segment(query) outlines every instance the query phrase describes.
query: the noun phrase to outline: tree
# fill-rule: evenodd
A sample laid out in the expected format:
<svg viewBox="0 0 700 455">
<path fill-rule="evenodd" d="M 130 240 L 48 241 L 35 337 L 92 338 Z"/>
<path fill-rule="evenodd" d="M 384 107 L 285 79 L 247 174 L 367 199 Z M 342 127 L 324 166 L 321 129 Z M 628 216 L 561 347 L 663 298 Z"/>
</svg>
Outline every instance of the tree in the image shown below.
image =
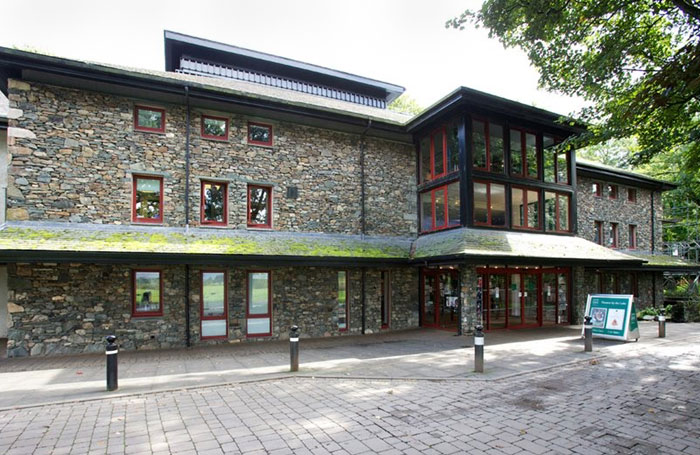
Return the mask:
<svg viewBox="0 0 700 455">
<path fill-rule="evenodd" d="M 479 11 L 467 11 L 447 22 L 445 26 L 462 29 L 468 24 L 488 28 L 490 37 L 496 37 L 507 47 L 519 47 L 526 52 L 531 62 L 540 72 L 540 85 L 547 89 L 570 95 L 578 95 L 590 101 L 592 105 L 578 114 L 579 118 L 590 125 L 589 132 L 579 137 L 579 143 L 599 143 L 612 138 L 637 137 L 640 150 L 631 158 L 632 164 L 647 162 L 655 155 L 680 147 L 684 149 L 686 167 L 700 169 L 700 0 L 486 0 Z"/>
<path fill-rule="evenodd" d="M 577 159 L 582 158 L 600 163 L 606 165 L 631 170 L 630 157 L 637 153 L 639 149 L 636 138 L 624 138 L 620 139 L 612 139 L 576 150 Z"/>
<path fill-rule="evenodd" d="M 402 95 L 391 102 L 387 107 L 390 110 L 402 113 L 414 115 L 421 113 L 424 109 L 420 106 L 416 100 L 406 94 L 402 94 Z"/>
</svg>

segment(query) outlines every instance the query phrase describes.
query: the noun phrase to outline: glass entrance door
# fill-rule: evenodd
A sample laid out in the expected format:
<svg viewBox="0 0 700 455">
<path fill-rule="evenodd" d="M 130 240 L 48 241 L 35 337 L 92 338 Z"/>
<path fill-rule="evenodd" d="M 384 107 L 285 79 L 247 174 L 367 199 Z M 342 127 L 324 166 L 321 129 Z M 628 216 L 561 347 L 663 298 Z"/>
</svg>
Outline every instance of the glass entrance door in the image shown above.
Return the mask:
<svg viewBox="0 0 700 455">
<path fill-rule="evenodd" d="M 525 273 L 523 277 L 523 325 L 538 325 L 539 318 L 538 311 L 538 284 L 539 274 Z"/>
<path fill-rule="evenodd" d="M 487 313 L 487 326 L 489 329 L 496 328 L 505 328 L 506 324 L 506 274 L 492 274 L 488 276 L 488 300 L 486 301 Z"/>
<path fill-rule="evenodd" d="M 422 325 L 426 327 L 435 327 L 449 329 L 456 329 L 459 322 L 459 299 L 460 291 L 458 275 L 458 271 L 450 269 L 444 270 L 439 270 L 427 269 L 423 271 L 423 283 L 422 302 L 423 314 Z"/>
</svg>

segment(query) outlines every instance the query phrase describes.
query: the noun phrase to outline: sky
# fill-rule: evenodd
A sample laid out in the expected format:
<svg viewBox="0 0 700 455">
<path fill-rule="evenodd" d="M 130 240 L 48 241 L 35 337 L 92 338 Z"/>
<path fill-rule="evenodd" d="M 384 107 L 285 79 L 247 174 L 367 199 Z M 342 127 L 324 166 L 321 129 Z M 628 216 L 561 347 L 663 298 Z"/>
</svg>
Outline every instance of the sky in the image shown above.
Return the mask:
<svg viewBox="0 0 700 455">
<path fill-rule="evenodd" d="M 496 39 L 489 39 L 487 30 L 469 28 L 463 31 L 445 28 L 444 23 L 466 9 L 479 7 L 482 0 L 354 0 L 350 1 L 322 0 L 169 0 L 118 0 L 114 1 L 78 0 L 0 0 L 0 46 L 28 49 L 61 57 L 160 70 L 164 69 L 163 30 L 169 30 L 285 57 L 400 85 L 423 107 L 429 107 L 461 85 L 566 115 L 583 106 L 582 101 L 538 89 L 538 74 L 521 50 L 504 48 Z"/>
</svg>

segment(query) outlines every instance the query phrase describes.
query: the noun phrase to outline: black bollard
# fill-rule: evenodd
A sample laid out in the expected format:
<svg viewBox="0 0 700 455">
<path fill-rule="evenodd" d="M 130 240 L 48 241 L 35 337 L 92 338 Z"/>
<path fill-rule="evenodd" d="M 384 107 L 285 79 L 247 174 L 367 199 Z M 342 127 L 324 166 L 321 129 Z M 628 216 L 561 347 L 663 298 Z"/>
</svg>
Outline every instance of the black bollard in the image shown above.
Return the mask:
<svg viewBox="0 0 700 455">
<path fill-rule="evenodd" d="M 110 335 L 106 337 L 107 342 L 106 351 L 107 365 L 107 373 L 106 377 L 107 381 L 107 391 L 113 391 L 118 389 L 118 347 L 116 343 L 116 336 Z"/>
<path fill-rule="evenodd" d="M 660 313 L 658 317 L 658 337 L 661 338 L 665 338 L 666 334 L 666 326 L 665 309 L 661 307 L 660 312 Z"/>
<path fill-rule="evenodd" d="M 483 325 L 477 325 L 475 329 L 474 339 L 475 355 L 475 367 L 474 371 L 479 373 L 483 373 L 484 369 L 484 340 Z"/>
<path fill-rule="evenodd" d="M 584 352 L 592 352 L 592 337 L 593 331 L 592 320 L 591 316 L 585 316 L 584 319 L 585 320 L 584 325 L 584 336 L 585 340 L 584 345 Z"/>
<path fill-rule="evenodd" d="M 294 372 L 298 371 L 299 367 L 299 339 L 298 326 L 295 325 L 290 328 L 290 333 L 289 337 L 290 343 L 290 371 Z"/>
</svg>

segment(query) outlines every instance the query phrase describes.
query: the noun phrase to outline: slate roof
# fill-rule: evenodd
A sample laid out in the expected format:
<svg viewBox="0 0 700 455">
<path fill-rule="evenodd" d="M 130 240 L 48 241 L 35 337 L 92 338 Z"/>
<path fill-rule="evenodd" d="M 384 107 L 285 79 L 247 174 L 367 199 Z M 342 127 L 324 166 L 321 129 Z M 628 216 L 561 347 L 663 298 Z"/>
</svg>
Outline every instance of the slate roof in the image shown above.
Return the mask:
<svg viewBox="0 0 700 455">
<path fill-rule="evenodd" d="M 675 256 L 664 254 L 653 254 L 649 252 L 630 252 L 632 251 L 626 253 L 628 254 L 642 259 L 647 262 L 643 266 L 644 269 L 659 269 L 671 271 L 676 270 L 681 270 L 700 271 L 700 264 L 689 261 L 682 257 Z"/>
</svg>

